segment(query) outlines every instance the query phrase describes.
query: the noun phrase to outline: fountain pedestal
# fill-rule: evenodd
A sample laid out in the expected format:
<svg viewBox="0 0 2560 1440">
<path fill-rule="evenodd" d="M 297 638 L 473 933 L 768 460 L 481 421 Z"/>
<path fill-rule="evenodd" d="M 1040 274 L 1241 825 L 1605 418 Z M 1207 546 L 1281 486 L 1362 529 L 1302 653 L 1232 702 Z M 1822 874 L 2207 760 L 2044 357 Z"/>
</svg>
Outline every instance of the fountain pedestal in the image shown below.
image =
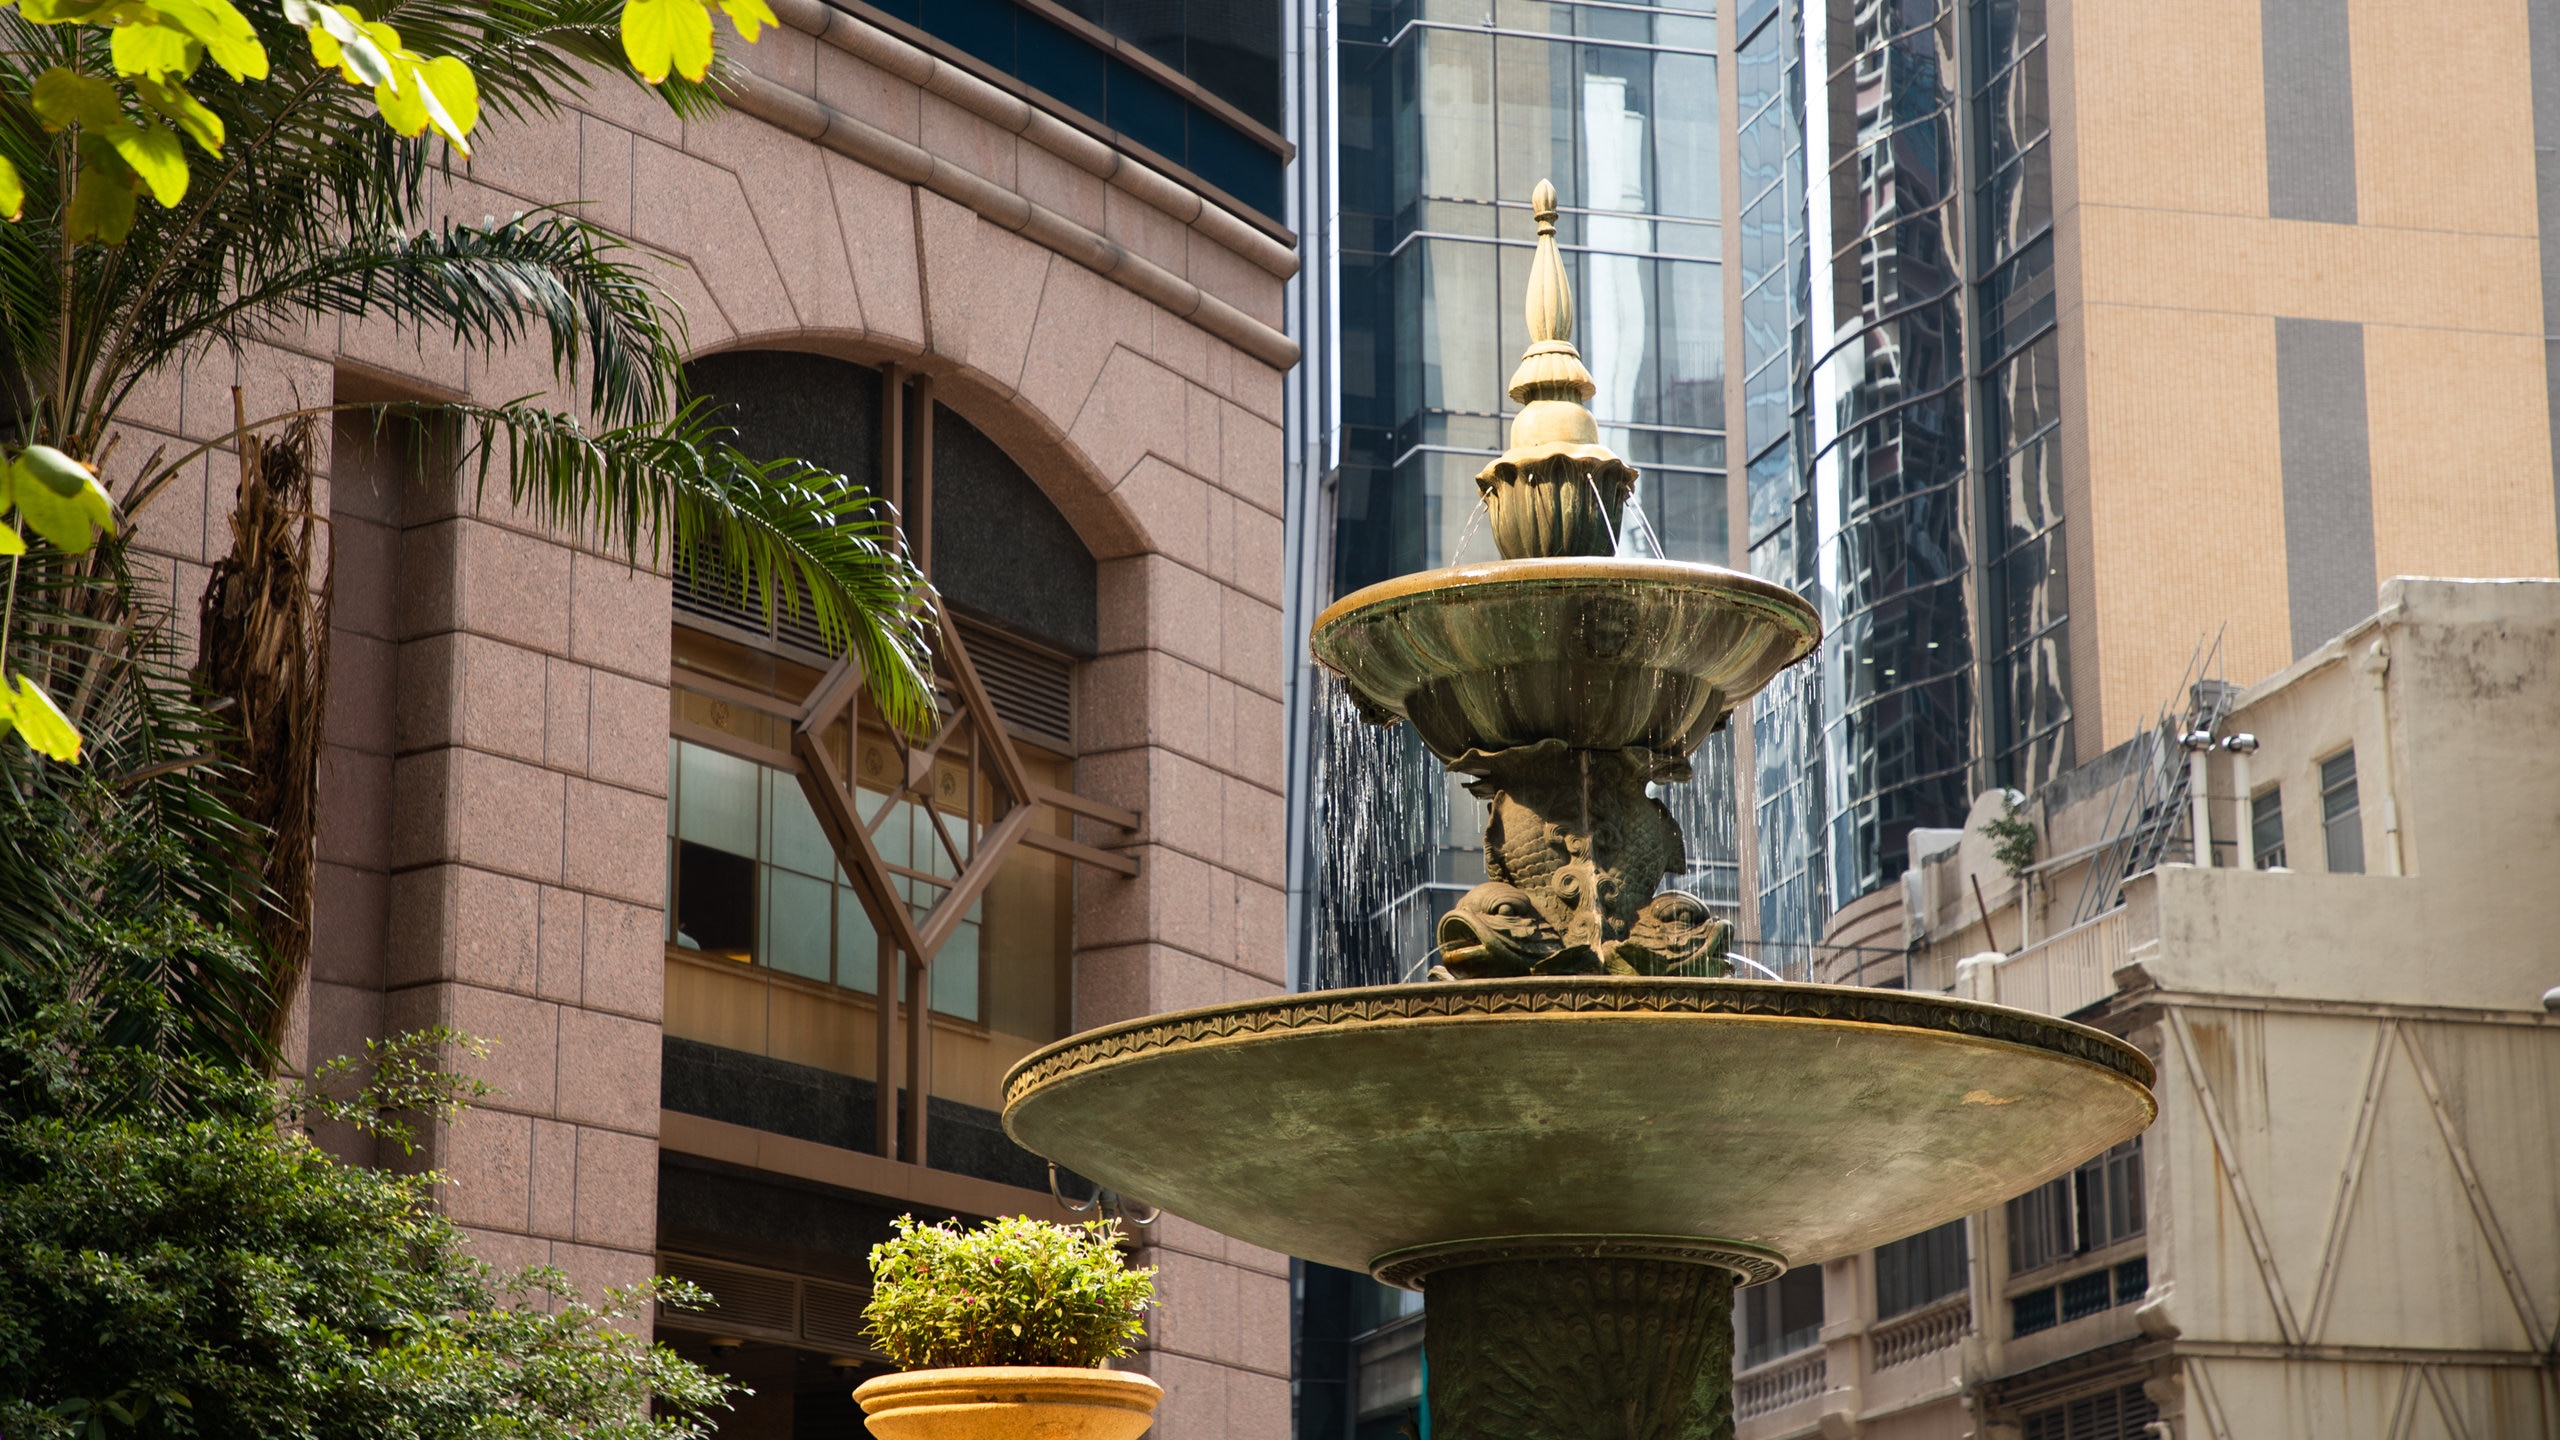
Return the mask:
<svg viewBox="0 0 2560 1440">
<path fill-rule="evenodd" d="M 1733 1353 L 1732 1276 L 1720 1267 L 1666 1260 L 1600 1258 L 1503 1261 L 1450 1269 L 1429 1277 L 1433 1434 L 1456 1440 L 1727 1440 L 1733 1433 L 1730 1399 Z"/>
</svg>

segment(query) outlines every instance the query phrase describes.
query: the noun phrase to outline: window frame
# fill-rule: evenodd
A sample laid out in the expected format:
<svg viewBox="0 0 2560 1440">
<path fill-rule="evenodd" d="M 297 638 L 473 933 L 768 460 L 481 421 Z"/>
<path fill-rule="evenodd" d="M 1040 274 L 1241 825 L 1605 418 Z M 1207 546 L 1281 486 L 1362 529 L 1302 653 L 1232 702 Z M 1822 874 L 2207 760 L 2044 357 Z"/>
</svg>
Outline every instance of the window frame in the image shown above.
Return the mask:
<svg viewBox="0 0 2560 1440">
<path fill-rule="evenodd" d="M 2352 743 L 2314 763 L 2318 779 L 2319 810 L 2327 871 L 2334 874 L 2364 874 L 2366 861 L 2359 774 Z M 2346 775 L 2342 784 L 2333 778 L 2332 770 L 2344 761 Z M 2342 794 L 2348 799 L 2343 814 L 2336 809 L 2336 798 Z M 2352 855 L 2339 842 L 2342 834 L 2352 840 Z"/>
</svg>

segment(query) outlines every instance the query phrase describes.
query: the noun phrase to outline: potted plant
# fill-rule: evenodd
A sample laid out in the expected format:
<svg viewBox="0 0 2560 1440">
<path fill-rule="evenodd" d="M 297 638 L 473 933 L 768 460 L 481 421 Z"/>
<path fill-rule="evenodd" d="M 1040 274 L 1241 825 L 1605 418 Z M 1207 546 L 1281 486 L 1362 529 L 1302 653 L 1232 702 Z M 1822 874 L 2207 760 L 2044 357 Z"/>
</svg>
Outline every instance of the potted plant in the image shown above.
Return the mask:
<svg viewBox="0 0 2560 1440">
<path fill-rule="evenodd" d="M 854 1394 L 878 1440 L 1134 1440 L 1148 1428 L 1163 1390 L 1149 1377 L 1104 1369 L 1105 1362 L 1131 1352 L 1153 1301 L 1153 1269 L 1131 1270 L 1118 1247 L 1114 1226 L 1098 1221 L 1073 1227 L 1016 1217 L 967 1228 L 898 1217 L 896 1236 L 870 1252 L 875 1291 L 865 1313 L 868 1334 L 902 1371 L 865 1382 Z"/>
</svg>

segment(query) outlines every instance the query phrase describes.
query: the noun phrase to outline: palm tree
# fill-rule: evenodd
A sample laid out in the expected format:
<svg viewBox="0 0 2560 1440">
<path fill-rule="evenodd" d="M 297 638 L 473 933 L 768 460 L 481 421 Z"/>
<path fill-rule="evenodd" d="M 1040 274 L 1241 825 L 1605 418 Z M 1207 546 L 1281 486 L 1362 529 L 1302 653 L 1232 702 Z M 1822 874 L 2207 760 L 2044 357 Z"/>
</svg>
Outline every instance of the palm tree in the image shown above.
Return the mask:
<svg viewBox="0 0 2560 1440">
<path fill-rule="evenodd" d="M 263 80 L 199 71 L 187 83 L 221 145 L 186 169 L 174 204 L 133 204 L 128 190 L 121 241 L 100 244 L 91 172 L 116 167 L 97 139 L 113 118 L 66 121 L 38 92 L 58 72 L 119 81 L 108 30 L 0 14 L 0 155 L 24 188 L 22 217 L 0 228 L 0 439 L 25 467 L 47 447 L 103 472 L 125 407 L 148 377 L 221 348 L 236 352 L 328 316 L 385 324 L 475 351 L 542 345 L 574 411 L 540 398 L 387 406 L 319 405 L 253 417 L 194 449 L 151 454 L 114 497 L 128 522 L 209 449 L 239 448 L 243 479 L 235 548 L 206 597 L 204 654 L 192 675 L 172 652 L 118 537 L 81 547 L 36 543 L 10 560 L 0 673 L 30 677 L 85 735 L 89 758 L 76 769 L 0 744 L 0 964 L 67 959 L 104 899 L 44 882 L 61 867 L 34 832 L 106 806 L 121 818 L 80 831 L 138 852 L 105 865 L 206 923 L 249 929 L 267 942 L 263 976 L 204 979 L 209 1032 L 234 1046 L 272 1035 L 301 968 L 326 625 L 311 607 L 309 522 L 292 520 L 311 421 L 333 410 L 408 411 L 451 435 L 467 479 L 571 533 L 728 583 L 765 611 L 805 609 L 824 637 L 859 666 L 884 717 L 916 729 L 933 713 L 925 649 L 931 594 L 895 543 L 893 517 L 851 481 L 798 462 L 752 461 L 683 383 L 681 322 L 632 251 L 572 213 L 552 209 L 480 225 L 433 218 L 451 152 L 433 128 L 400 135 L 377 95 L 323 62 L 299 22 L 313 7 L 288 0 L 243 11 L 268 56 Z M 477 110 L 518 122 L 545 119 L 598 76 L 635 78 L 621 43 L 622 0 L 389 0 L 365 18 L 396 27 L 402 54 L 459 57 L 475 77 Z M 687 116 L 717 109 L 711 89 L 674 77 L 659 92 Z M 301 785 L 245 787 L 250 759 L 300 767 Z M 169 112 L 145 94 L 136 126 Z"/>
</svg>

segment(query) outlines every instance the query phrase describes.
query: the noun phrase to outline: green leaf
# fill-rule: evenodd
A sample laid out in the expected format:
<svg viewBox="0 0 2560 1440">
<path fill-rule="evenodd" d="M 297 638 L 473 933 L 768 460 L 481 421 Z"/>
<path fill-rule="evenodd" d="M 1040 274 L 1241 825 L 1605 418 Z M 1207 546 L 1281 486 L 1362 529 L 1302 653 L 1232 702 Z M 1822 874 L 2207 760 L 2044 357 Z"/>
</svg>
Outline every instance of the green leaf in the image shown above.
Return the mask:
<svg viewBox="0 0 2560 1440">
<path fill-rule="evenodd" d="M 15 526 L 0 524 L 0 557 L 7 557 L 25 555 L 29 549 Z"/>
<path fill-rule="evenodd" d="M 14 694 L 0 686 L 0 705 L 5 705 L 19 735 L 34 750 L 62 763 L 77 763 L 83 740 L 77 728 L 27 676 L 19 675 Z"/>
<path fill-rule="evenodd" d="M 49 130 L 60 130 L 75 124 L 91 129 L 105 129 L 127 122 L 120 99 L 112 83 L 58 66 L 44 71 L 31 90 L 30 105 Z"/>
<path fill-rule="evenodd" d="M 159 125 L 126 124 L 108 132 L 107 137 L 118 154 L 151 189 L 155 199 L 165 207 L 175 207 L 185 196 L 190 178 L 181 143 L 175 133 Z"/>
<path fill-rule="evenodd" d="M 765 0 L 720 0 L 720 7 L 744 40 L 751 44 L 756 42 L 763 26 L 778 26 L 780 22 Z"/>
<path fill-rule="evenodd" d="M 23 215 L 25 195 L 24 182 L 16 167 L 4 156 L 0 156 L 0 213 L 13 222 Z"/>
<path fill-rule="evenodd" d="M 79 149 L 81 161 L 72 200 L 65 219 L 66 236 L 74 245 L 100 239 L 111 245 L 120 244 L 131 230 L 136 200 L 135 175 L 106 142 L 84 134 Z"/>
<path fill-rule="evenodd" d="M 49 462 L 23 453 L 11 463 L 12 495 L 26 523 L 59 548 L 70 553 L 86 552 L 94 542 L 93 530 L 115 531 L 116 518 L 112 500 L 85 466 L 78 469 L 79 482 L 69 495 L 60 492 Z M 34 451 L 50 447 L 28 447 Z"/>
<path fill-rule="evenodd" d="M 377 86 L 393 83 L 395 72 L 392 62 L 359 14 L 350 7 L 319 4 L 314 0 L 287 0 L 287 18 L 305 26 L 314 49 L 315 61 L 325 67 L 335 67 L 350 84 Z"/>
<path fill-rule="evenodd" d="M 426 97 L 440 132 L 467 156 L 470 152 L 466 142 L 479 117 L 479 100 L 476 80 L 468 66 L 452 56 L 438 56 L 416 67 L 411 73 Z"/>
<path fill-rule="evenodd" d="M 143 77 L 132 82 L 135 93 L 150 110 L 172 121 L 204 150 L 219 156 L 227 133 L 223 121 L 181 85 Z"/>
<path fill-rule="evenodd" d="M 110 55 L 117 71 L 125 76 L 182 77 L 192 74 L 204 55 L 202 44 L 181 27 L 154 19 L 131 22 L 113 26 Z"/>
<path fill-rule="evenodd" d="M 712 26 L 709 11 L 703 0 L 627 0 L 620 22 L 625 53 L 641 76 L 652 85 L 664 82 L 671 67 L 690 80 L 700 80 L 707 72 L 713 53 Z"/>
<path fill-rule="evenodd" d="M 269 72 L 269 60 L 252 23 L 228 0 L 152 0 L 152 8 L 159 12 L 164 22 L 178 25 L 204 45 L 206 52 L 235 80 L 266 78 Z"/>
</svg>

